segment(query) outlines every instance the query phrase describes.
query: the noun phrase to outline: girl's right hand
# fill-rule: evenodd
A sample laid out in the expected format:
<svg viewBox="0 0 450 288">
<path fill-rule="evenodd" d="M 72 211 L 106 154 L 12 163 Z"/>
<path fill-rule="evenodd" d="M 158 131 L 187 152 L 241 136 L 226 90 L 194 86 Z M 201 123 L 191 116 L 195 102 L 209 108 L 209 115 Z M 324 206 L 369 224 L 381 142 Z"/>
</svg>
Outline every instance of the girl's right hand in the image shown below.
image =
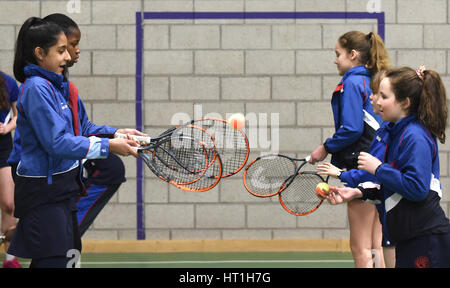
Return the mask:
<svg viewBox="0 0 450 288">
<path fill-rule="evenodd" d="M 119 138 L 109 139 L 109 151 L 112 153 L 124 156 L 134 155 L 137 159 L 138 156 L 137 151 L 132 147 L 139 147 L 139 144 L 132 139 L 131 140 L 131 136 L 129 139 L 125 139 Z"/>
<path fill-rule="evenodd" d="M 327 196 L 327 200 L 330 204 L 334 205 L 343 203 L 348 202 L 352 200 L 357 198 L 361 198 L 363 196 L 361 191 L 357 188 L 343 187 L 330 186 L 330 191 L 331 193 Z"/>
<path fill-rule="evenodd" d="M 323 160 L 327 157 L 328 154 L 326 150 L 324 145 L 320 145 L 310 154 L 310 158 L 309 162 L 312 164 L 314 164 Z"/>
<path fill-rule="evenodd" d="M 317 170 L 320 171 L 316 174 L 323 175 L 328 175 L 334 178 L 338 179 L 338 173 L 344 171 L 342 170 L 328 162 L 323 162 L 325 163 L 320 164 L 317 166 Z"/>
</svg>

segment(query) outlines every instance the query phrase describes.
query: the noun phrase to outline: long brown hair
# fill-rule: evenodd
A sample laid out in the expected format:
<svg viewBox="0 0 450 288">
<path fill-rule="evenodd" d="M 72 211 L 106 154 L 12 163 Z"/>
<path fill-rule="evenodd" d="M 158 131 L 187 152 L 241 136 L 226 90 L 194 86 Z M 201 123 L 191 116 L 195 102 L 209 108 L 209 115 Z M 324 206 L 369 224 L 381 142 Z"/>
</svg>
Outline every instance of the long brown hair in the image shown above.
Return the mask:
<svg viewBox="0 0 450 288">
<path fill-rule="evenodd" d="M 391 63 L 389 59 L 388 53 L 383 42 L 382 38 L 375 32 L 371 32 L 366 35 L 365 33 L 358 31 L 350 31 L 339 37 L 338 41 L 341 46 L 349 53 L 354 50 L 359 52 L 359 62 L 363 65 L 371 72 L 372 76 L 377 74 L 379 71 L 387 69 L 391 67 Z"/>
<path fill-rule="evenodd" d="M 10 105 L 5 85 L 5 80 L 1 72 L 0 73 L 0 108 L 1 110 L 10 108 Z"/>
<path fill-rule="evenodd" d="M 439 74 L 432 70 L 424 70 L 419 72 L 408 67 L 389 69 L 386 73 L 386 77 L 390 79 L 391 86 L 397 101 L 401 102 L 409 98 L 410 102 L 409 113 L 413 113 L 417 114 L 419 120 L 432 134 L 438 138 L 441 143 L 445 143 L 446 136 L 445 131 L 447 121 L 448 113 L 445 88 Z"/>
</svg>

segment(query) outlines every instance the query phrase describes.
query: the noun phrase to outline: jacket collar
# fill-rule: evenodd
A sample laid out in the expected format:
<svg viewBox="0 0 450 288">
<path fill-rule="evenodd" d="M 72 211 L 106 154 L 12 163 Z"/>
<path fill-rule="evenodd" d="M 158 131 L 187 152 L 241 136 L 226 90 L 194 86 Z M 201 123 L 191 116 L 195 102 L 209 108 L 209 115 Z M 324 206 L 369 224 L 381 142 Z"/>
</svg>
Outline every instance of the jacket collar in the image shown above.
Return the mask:
<svg viewBox="0 0 450 288">
<path fill-rule="evenodd" d="M 387 131 L 393 136 L 399 134 L 397 133 L 401 133 L 408 124 L 417 120 L 417 116 L 416 114 L 412 114 L 408 116 L 401 119 L 395 123 L 390 123 L 387 125 L 386 126 Z"/>
<path fill-rule="evenodd" d="M 345 82 L 343 81 L 351 75 L 360 75 L 364 76 L 371 77 L 371 73 L 370 72 L 365 66 L 361 65 L 360 66 L 356 66 L 347 70 L 343 76 L 341 81 L 340 83 Z"/>
<path fill-rule="evenodd" d="M 50 71 L 39 66 L 34 64 L 29 64 L 24 67 L 24 72 L 26 76 L 27 77 L 38 76 L 43 78 L 49 81 L 59 89 L 63 89 L 63 85 L 64 79 L 63 75 Z"/>
</svg>

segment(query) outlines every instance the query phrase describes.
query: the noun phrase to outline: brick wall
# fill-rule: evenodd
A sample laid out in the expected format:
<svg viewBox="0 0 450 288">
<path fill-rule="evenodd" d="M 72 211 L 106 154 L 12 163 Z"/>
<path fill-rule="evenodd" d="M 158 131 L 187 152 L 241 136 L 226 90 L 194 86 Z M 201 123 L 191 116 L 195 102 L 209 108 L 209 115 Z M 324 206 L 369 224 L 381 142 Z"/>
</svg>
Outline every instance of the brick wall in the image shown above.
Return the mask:
<svg viewBox="0 0 450 288">
<path fill-rule="evenodd" d="M 164 130 L 171 122 L 173 116 L 183 113 L 192 118 L 200 109 L 203 115 L 218 113 L 224 117 L 228 113 L 241 112 L 247 114 L 268 116 L 268 142 L 271 134 L 280 136 L 279 152 L 303 157 L 333 133 L 331 109 L 330 105 L 331 93 L 340 78 L 333 63 L 335 42 L 340 35 L 349 30 L 376 31 L 376 21 L 344 19 L 324 20 L 285 19 L 251 20 L 234 19 L 230 20 L 144 20 L 144 123 L 146 132 L 153 135 Z M 71 79 L 78 87 L 91 119 L 95 123 L 124 128 L 134 126 L 135 104 L 135 11 L 217 11 L 237 12 L 252 11 L 351 11 L 366 12 L 367 0 L 130 0 L 125 1 L 81 0 L 80 13 L 69 14 L 80 26 L 82 33 L 80 62 L 71 70 Z M 145 223 L 147 239 L 222 239 L 341 238 L 348 238 L 348 225 L 345 205 L 333 206 L 325 204 L 311 216 L 295 217 L 284 211 L 276 199 L 257 199 L 246 192 L 242 183 L 242 174 L 220 181 L 219 186 L 205 193 L 190 193 L 181 191 L 158 180 L 146 169 L 145 174 Z M 422 64 L 441 73 L 446 86 L 450 91 L 450 60 L 448 56 L 450 45 L 450 0 L 380 0 L 386 16 L 386 42 L 393 64 L 415 67 Z M 133 158 L 122 158 L 126 166 L 128 179 L 98 217 L 84 238 L 90 239 L 136 239 L 136 164 Z M 15 37 L 25 19 L 31 16 L 45 16 L 54 12 L 67 13 L 67 1 L 30 0 L 26 1 L 0 1 L 0 69 L 11 75 Z M 448 166 L 450 145 L 440 145 L 441 177 L 444 194 L 441 204 L 449 216 L 449 192 L 450 178 Z M 251 159 L 267 149 L 260 140 L 254 140 Z M 279 127 L 271 127 L 270 117 L 272 113 L 278 115 Z"/>
</svg>

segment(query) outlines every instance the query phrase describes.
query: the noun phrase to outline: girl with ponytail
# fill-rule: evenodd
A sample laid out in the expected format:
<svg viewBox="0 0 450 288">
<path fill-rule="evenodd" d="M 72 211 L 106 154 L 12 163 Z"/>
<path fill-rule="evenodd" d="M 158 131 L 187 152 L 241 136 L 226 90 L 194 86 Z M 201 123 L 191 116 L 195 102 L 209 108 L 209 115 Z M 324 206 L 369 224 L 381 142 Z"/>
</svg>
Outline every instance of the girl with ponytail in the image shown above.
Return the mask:
<svg viewBox="0 0 450 288">
<path fill-rule="evenodd" d="M 440 205 L 442 190 L 440 180 L 439 154 L 437 140 L 444 144 L 447 118 L 446 92 L 439 74 L 432 70 L 428 70 L 422 66 L 415 70 L 407 67 L 387 70 L 385 78 L 380 83 L 380 96 L 376 103 L 383 120 L 390 123 L 386 126 L 387 132 L 381 137 L 386 145 L 384 162 L 366 153 L 360 153 L 357 167 L 375 175 L 380 185 L 376 187 L 336 188 L 328 199 L 332 204 L 345 202 L 354 199 L 377 199 L 385 202 L 387 230 L 390 238 L 396 242 L 396 267 L 450 267 L 450 223 Z"/>
<path fill-rule="evenodd" d="M 369 151 L 374 136 L 382 121 L 379 116 L 374 114 L 369 97 L 372 93 L 371 84 L 373 76 L 380 71 L 390 67 L 390 63 L 386 49 L 382 40 L 378 34 L 373 32 L 366 34 L 359 31 L 349 31 L 338 38 L 335 49 L 336 57 L 334 61 L 337 67 L 338 72 L 342 77 L 333 93 L 331 103 L 334 119 L 335 133 L 310 154 L 311 164 L 325 159 L 328 154 L 332 154 L 331 163 L 336 167 L 349 170 L 357 168 L 357 158 L 360 151 Z M 375 249 L 381 256 L 381 244 L 382 234 L 377 212 L 374 205 L 357 200 L 348 204 L 348 214 L 350 230 L 350 244 L 356 267 L 365 267 L 372 259 L 372 253 Z"/>
<path fill-rule="evenodd" d="M 81 182 L 82 170 L 81 159 L 105 159 L 110 152 L 125 156 L 129 155 L 138 156 L 131 146 L 139 146 L 136 142 L 130 139 L 111 139 L 118 129 L 107 126 L 98 126 L 89 122 L 81 99 L 76 99 L 77 106 L 72 105 L 69 96 L 69 83 L 62 73 L 72 59 L 67 50 L 67 37 L 60 26 L 52 22 L 32 16 L 22 25 L 17 39 L 14 63 L 14 74 L 17 80 L 23 83 L 21 87 L 17 103 L 18 112 L 17 125 L 17 135 L 21 135 L 13 149 L 18 161 L 17 165 L 13 165 L 15 188 L 14 194 L 15 216 L 19 219 L 15 233 L 7 253 L 20 257 L 32 259 L 30 267 L 41 267 L 64 268 L 77 260 L 69 258 L 81 254 L 81 242 L 76 215 L 76 202 L 84 191 Z M 129 134 L 146 135 L 134 129 L 127 129 Z"/>
</svg>

